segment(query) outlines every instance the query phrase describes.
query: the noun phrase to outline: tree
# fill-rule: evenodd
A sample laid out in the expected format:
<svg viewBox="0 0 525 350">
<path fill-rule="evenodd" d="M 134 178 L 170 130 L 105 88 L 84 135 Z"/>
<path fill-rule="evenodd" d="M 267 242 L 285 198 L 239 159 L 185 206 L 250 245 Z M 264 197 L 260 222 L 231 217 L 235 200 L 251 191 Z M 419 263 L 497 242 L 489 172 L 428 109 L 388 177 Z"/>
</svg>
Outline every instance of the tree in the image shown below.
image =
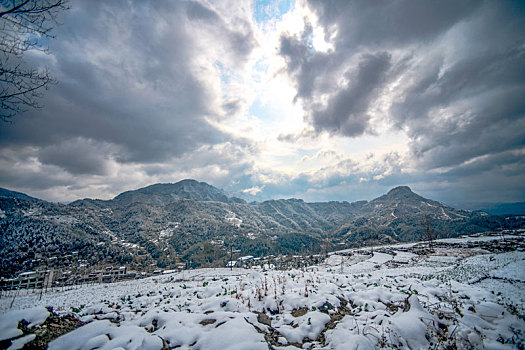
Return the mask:
<svg viewBox="0 0 525 350">
<path fill-rule="evenodd" d="M 432 250 L 433 248 L 433 242 L 436 236 L 434 230 L 432 226 L 431 218 L 429 215 L 425 215 L 423 219 L 424 227 L 425 229 L 424 234 L 425 238 L 428 242 L 429 246 L 429 249 Z"/>
<path fill-rule="evenodd" d="M 13 116 L 30 108 L 41 108 L 38 99 L 42 96 L 43 90 L 47 89 L 55 81 L 46 67 L 31 68 L 24 59 L 24 53 L 30 50 L 36 50 L 47 53 L 48 49 L 44 42 L 53 38 L 52 30 L 58 24 L 57 17 L 60 12 L 68 8 L 67 0 L 2 0 L 0 4 L 0 119 L 5 122 L 10 121 Z"/>
</svg>

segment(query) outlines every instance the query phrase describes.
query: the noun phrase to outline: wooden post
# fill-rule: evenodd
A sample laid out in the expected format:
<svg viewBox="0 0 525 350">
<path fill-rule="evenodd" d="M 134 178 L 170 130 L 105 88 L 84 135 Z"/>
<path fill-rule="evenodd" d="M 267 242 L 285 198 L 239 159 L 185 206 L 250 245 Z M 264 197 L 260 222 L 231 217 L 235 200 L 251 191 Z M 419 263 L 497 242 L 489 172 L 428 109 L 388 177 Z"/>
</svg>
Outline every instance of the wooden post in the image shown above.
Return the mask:
<svg viewBox="0 0 525 350">
<path fill-rule="evenodd" d="M 230 250 L 230 268 L 232 272 L 233 269 L 233 245 L 231 245 Z"/>
</svg>

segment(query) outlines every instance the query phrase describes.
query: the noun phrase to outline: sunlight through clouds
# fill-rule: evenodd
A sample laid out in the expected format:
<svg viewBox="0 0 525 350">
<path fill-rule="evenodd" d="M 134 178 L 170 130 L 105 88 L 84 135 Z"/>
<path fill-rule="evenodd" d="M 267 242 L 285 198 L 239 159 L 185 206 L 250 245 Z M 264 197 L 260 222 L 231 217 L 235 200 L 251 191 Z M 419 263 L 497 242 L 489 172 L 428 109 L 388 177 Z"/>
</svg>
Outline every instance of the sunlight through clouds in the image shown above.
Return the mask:
<svg viewBox="0 0 525 350">
<path fill-rule="evenodd" d="M 122 191 L 158 182 L 176 182 L 184 178 L 195 178 L 255 200 L 282 197 L 299 197 L 318 201 L 368 199 L 398 185 L 408 185 L 437 199 L 458 205 L 469 195 L 469 200 L 514 201 L 523 199 L 523 163 L 512 155 L 523 153 L 525 141 L 523 134 L 524 52 L 525 25 L 522 6 L 510 2 L 446 1 L 437 3 L 298 0 L 198 0 L 152 3 L 119 1 L 91 4 L 73 0 L 71 11 L 64 13 L 48 55 L 28 55 L 37 66 L 46 63 L 60 82 L 45 94 L 43 110 L 21 114 L 13 125 L 0 125 L 0 186 L 22 191 L 53 200 L 67 201 L 85 197 L 111 198 Z"/>
</svg>

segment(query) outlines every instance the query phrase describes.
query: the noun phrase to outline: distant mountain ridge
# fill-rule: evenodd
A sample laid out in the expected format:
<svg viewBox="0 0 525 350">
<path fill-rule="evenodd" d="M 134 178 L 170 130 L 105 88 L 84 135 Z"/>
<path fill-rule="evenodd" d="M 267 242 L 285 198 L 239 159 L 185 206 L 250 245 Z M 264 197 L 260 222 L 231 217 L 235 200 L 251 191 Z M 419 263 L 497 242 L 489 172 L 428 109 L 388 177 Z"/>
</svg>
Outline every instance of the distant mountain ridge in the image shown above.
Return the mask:
<svg viewBox="0 0 525 350">
<path fill-rule="evenodd" d="M 476 209 L 495 215 L 525 215 L 525 202 L 515 202 L 513 203 L 492 203 L 480 205 Z"/>
<path fill-rule="evenodd" d="M 111 263 L 142 267 L 150 266 L 171 267 L 178 261 L 190 261 L 194 264 L 205 266 L 223 263 L 228 257 L 225 252 L 230 245 L 248 255 L 288 254 L 298 252 L 318 252 L 338 246 L 350 246 L 420 240 L 424 238 L 425 220 L 429 222 L 436 237 L 452 237 L 462 234 L 505 228 L 523 227 L 523 219 L 502 217 L 480 212 L 457 209 L 420 196 L 406 186 L 395 187 L 384 195 L 370 201 L 309 203 L 299 199 L 281 199 L 249 204 L 240 199 L 228 196 L 225 192 L 206 183 L 193 180 L 185 180 L 172 184 L 157 184 L 119 194 L 111 200 L 83 199 L 66 205 L 44 201 L 16 192 L 5 190 L 0 194 L 0 270 L 5 275 L 40 264 L 54 256 L 67 256 L 73 250 L 90 266 Z"/>
<path fill-rule="evenodd" d="M 243 200 L 235 197 L 228 197 L 224 191 L 219 189 L 204 182 L 200 182 L 191 179 L 187 179 L 174 183 L 163 183 L 155 184 L 135 190 L 126 191 L 118 195 L 111 200 L 107 201 L 87 199 L 75 201 L 69 204 L 75 206 L 82 206 L 85 202 L 91 204 L 96 203 L 99 205 L 122 206 L 139 203 L 151 205 L 167 205 L 178 200 L 186 199 L 197 201 L 213 201 L 227 203 L 247 203 Z"/>
<path fill-rule="evenodd" d="M 23 193 L 9 190 L 2 188 L 0 188 L 0 197 L 9 198 L 16 198 L 28 201 L 36 201 L 41 200 L 36 198 L 35 198 Z"/>
</svg>

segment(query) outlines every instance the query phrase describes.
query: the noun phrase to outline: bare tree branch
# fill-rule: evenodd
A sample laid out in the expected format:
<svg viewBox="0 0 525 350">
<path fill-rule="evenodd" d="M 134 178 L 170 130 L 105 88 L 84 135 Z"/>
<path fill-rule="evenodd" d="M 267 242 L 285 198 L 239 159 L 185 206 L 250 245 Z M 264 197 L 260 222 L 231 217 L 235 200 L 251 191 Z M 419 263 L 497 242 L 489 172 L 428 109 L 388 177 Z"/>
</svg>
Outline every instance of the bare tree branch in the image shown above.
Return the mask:
<svg viewBox="0 0 525 350">
<path fill-rule="evenodd" d="M 424 234 L 425 240 L 427 240 L 429 245 L 429 249 L 431 249 L 432 251 L 433 245 L 433 241 L 435 240 L 436 236 L 435 232 L 432 226 L 432 221 L 430 215 L 426 214 L 423 219 L 424 229 Z"/>
<path fill-rule="evenodd" d="M 24 53 L 29 50 L 37 50 L 47 53 L 48 49 L 43 43 L 43 39 L 53 38 L 52 31 L 57 24 L 57 17 L 60 12 L 69 8 L 66 0 L 5 0 L 0 2 L 0 120 L 8 121 L 17 114 L 25 111 L 29 108 L 42 108 L 38 101 L 49 86 L 56 82 L 52 77 L 47 67 L 30 67 L 24 60 Z"/>
<path fill-rule="evenodd" d="M 12 13 L 14 13 L 21 8 L 27 4 L 31 0 L 27 0 L 12 8 L 2 12 L 0 12 L 0 18 L 7 14 Z"/>
</svg>

